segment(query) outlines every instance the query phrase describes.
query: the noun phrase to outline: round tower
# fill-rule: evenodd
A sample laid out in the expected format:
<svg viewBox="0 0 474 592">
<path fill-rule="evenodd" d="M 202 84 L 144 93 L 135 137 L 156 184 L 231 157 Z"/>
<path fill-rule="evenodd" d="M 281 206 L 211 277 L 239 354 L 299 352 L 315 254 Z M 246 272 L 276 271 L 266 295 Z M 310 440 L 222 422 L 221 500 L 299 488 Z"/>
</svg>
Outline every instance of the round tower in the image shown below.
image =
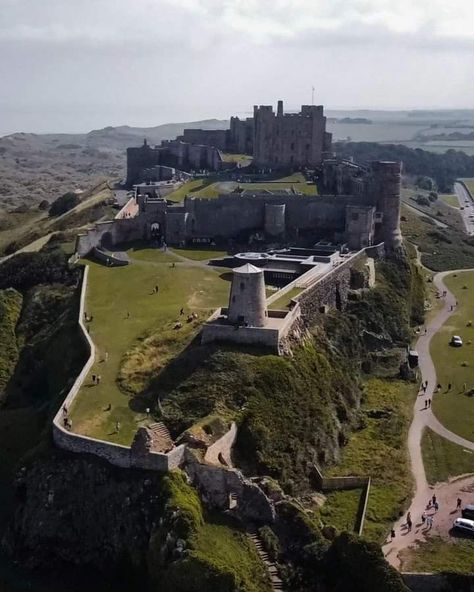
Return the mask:
<svg viewBox="0 0 474 592">
<path fill-rule="evenodd" d="M 248 263 L 233 270 L 233 276 L 229 301 L 228 314 L 228 320 L 232 323 L 245 326 L 262 327 L 266 325 L 267 313 L 264 274 L 263 270 Z"/>
<path fill-rule="evenodd" d="M 384 241 L 387 249 L 398 249 L 402 243 L 402 237 L 400 227 L 401 187 L 401 162 L 377 161 L 371 164 L 371 193 L 378 212 L 382 213 L 382 218 L 379 232 L 377 233 L 376 240 Z"/>
<path fill-rule="evenodd" d="M 264 229 L 266 234 L 273 237 L 280 236 L 285 234 L 285 218 L 286 204 L 273 204 L 265 203 L 265 214 Z"/>
</svg>

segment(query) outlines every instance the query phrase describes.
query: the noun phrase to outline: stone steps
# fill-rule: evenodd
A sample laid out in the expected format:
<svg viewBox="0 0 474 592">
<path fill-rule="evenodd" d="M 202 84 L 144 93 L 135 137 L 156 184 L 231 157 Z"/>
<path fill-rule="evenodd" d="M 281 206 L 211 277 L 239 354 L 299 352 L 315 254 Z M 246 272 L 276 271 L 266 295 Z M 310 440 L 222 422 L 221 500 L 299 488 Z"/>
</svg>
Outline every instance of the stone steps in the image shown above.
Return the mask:
<svg viewBox="0 0 474 592">
<path fill-rule="evenodd" d="M 278 570 L 276 565 L 270 558 L 268 554 L 265 550 L 261 539 L 260 538 L 256 529 L 250 526 L 247 530 L 248 536 L 255 547 L 260 558 L 264 564 L 268 572 L 272 588 L 275 591 L 283 591 L 283 583 L 278 574 Z"/>
<path fill-rule="evenodd" d="M 163 437 L 167 438 L 172 439 L 169 431 L 165 424 L 162 422 L 159 422 L 148 425 L 148 429 L 152 432 L 158 434 Z"/>
</svg>

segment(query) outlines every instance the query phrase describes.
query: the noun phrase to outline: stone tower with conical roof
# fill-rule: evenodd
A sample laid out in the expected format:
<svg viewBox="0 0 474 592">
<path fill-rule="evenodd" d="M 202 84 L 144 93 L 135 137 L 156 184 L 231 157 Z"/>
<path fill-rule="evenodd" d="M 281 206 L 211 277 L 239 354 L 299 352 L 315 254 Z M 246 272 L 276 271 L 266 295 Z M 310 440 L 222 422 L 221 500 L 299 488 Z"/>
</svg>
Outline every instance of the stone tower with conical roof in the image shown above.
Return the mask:
<svg viewBox="0 0 474 592">
<path fill-rule="evenodd" d="M 248 263 L 240 267 L 234 269 L 228 309 L 228 319 L 231 323 L 243 326 L 258 327 L 264 327 L 267 320 L 267 313 L 264 274 L 263 270 Z"/>
</svg>

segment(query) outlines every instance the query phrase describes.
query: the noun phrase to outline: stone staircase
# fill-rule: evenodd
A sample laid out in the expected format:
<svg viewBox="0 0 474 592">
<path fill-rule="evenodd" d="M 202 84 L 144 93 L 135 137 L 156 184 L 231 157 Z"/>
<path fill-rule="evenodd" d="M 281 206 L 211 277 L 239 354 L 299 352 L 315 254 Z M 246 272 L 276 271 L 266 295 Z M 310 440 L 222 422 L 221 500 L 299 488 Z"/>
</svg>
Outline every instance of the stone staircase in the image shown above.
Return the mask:
<svg viewBox="0 0 474 592">
<path fill-rule="evenodd" d="M 273 590 L 276 591 L 283 591 L 283 583 L 279 576 L 276 564 L 271 560 L 268 554 L 265 550 L 261 539 L 256 528 L 250 526 L 247 530 L 248 535 L 255 547 L 268 572 Z"/>
<path fill-rule="evenodd" d="M 147 429 L 151 436 L 153 443 L 153 449 L 157 451 L 166 451 L 172 449 L 174 446 L 173 440 L 168 429 L 165 424 L 161 422 L 157 422 L 149 425 Z"/>
</svg>

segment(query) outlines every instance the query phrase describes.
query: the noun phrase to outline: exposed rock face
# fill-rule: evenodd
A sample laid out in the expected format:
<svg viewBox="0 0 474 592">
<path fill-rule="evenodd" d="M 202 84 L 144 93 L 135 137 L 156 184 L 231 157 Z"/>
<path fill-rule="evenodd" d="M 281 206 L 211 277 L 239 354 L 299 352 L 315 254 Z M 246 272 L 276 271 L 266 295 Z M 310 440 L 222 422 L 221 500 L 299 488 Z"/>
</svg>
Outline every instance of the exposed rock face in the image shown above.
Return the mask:
<svg viewBox="0 0 474 592">
<path fill-rule="evenodd" d="M 162 502 L 160 492 L 161 477 L 155 473 L 136 470 L 121 470 L 97 459 L 84 457 L 58 455 L 49 460 L 42 459 L 28 468 L 21 469 L 16 480 L 16 510 L 2 545 L 28 568 L 46 568 L 51 571 L 66 566 L 85 566 L 99 573 L 114 576 L 127 569 L 145 576 L 148 572 L 147 559 L 153 534 L 162 512 Z"/>
</svg>

